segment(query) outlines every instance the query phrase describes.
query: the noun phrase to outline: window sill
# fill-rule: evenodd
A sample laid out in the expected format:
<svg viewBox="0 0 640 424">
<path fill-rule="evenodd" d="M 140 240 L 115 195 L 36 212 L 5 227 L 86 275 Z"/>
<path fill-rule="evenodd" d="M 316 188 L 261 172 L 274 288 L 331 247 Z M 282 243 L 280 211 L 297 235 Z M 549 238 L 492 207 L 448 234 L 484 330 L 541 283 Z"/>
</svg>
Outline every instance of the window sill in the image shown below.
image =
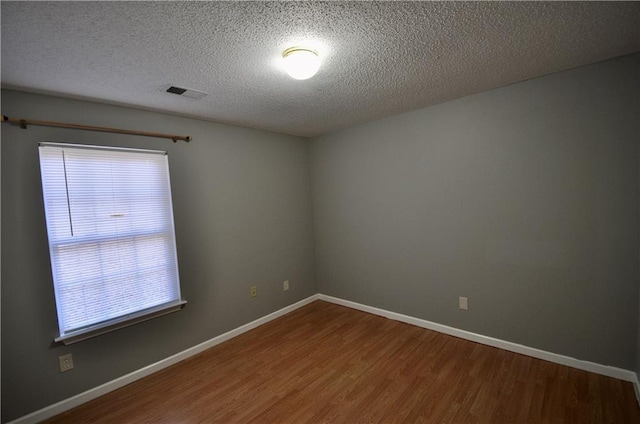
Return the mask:
<svg viewBox="0 0 640 424">
<path fill-rule="evenodd" d="M 95 325 L 68 333 L 60 336 L 54 339 L 55 342 L 60 342 L 66 345 L 72 344 L 84 340 L 122 328 L 177 311 L 183 308 L 187 301 L 181 300 L 179 301 L 162 305 L 122 317 L 111 320 Z"/>
</svg>

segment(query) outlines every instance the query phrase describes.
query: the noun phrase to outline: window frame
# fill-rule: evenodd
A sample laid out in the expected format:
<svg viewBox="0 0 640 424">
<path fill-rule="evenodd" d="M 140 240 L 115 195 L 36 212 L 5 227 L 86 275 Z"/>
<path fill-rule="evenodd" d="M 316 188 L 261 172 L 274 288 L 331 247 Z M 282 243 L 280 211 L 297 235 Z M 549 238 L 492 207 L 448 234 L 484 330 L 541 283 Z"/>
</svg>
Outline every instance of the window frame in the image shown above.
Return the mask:
<svg viewBox="0 0 640 424">
<path fill-rule="evenodd" d="M 182 299 L 178 264 L 171 187 L 167 151 L 151 150 L 52 142 L 39 142 L 40 166 L 47 232 L 58 322 L 59 336 L 54 338 L 55 342 L 70 344 L 154 318 L 180 310 L 187 302 Z M 48 207 L 53 195 L 48 198 L 47 188 L 55 178 L 45 181 L 49 175 L 45 172 L 43 149 L 52 147 L 60 150 L 64 158 L 64 149 L 88 149 L 97 151 L 126 152 L 165 156 L 161 177 L 166 180 L 161 188 L 165 194 L 165 204 L 161 211 L 167 215 L 164 221 L 167 228 L 146 233 L 150 237 L 159 236 L 168 252 L 161 269 L 170 277 L 164 287 L 173 293 L 169 301 L 149 307 L 133 310 L 102 320 L 95 320 L 77 328 L 64 328 L 61 312 L 65 306 L 58 292 L 64 284 L 59 281 L 61 273 L 57 269 L 61 263 L 60 254 L 53 251 L 62 243 L 67 243 L 75 250 L 91 244 L 80 239 L 73 243 L 68 243 L 69 235 L 52 235 L 52 228 L 55 224 Z M 102 243 L 117 243 L 119 246 L 140 235 L 122 235 L 117 232 L 106 235 L 102 234 L 95 237 L 93 250 L 99 251 Z M 57 164 L 59 172 L 63 172 L 65 183 L 64 191 L 68 200 L 73 189 L 67 185 L 67 169 L 65 164 L 62 171 Z M 72 207 L 68 204 L 71 236 L 73 238 L 73 219 Z M 134 260 L 134 270 L 139 273 L 139 260 Z M 110 262 L 108 260 L 100 259 L 99 264 Z M 136 298 L 141 298 L 142 294 L 138 290 Z M 112 190 L 115 196 L 119 187 Z M 61 191 L 60 182 L 56 189 Z M 102 273 L 100 278 L 107 278 Z M 154 211 L 161 210 L 157 207 Z M 83 305 L 88 303 L 83 300 Z"/>
</svg>

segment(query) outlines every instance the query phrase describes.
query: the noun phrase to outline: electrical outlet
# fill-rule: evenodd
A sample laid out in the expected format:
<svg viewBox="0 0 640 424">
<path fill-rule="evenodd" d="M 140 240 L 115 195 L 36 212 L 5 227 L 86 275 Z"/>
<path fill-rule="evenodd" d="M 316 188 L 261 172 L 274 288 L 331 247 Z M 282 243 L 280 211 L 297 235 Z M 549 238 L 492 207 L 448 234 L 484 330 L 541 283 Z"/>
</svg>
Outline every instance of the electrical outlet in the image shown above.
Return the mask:
<svg viewBox="0 0 640 424">
<path fill-rule="evenodd" d="M 459 309 L 464 310 L 468 310 L 468 298 L 466 297 L 459 297 Z"/>
<path fill-rule="evenodd" d="M 289 288 L 289 280 L 285 280 L 283 283 L 283 290 L 285 291 L 289 290 L 290 286 Z"/>
<path fill-rule="evenodd" d="M 250 297 L 252 297 L 252 298 L 257 296 L 257 287 L 255 286 L 251 286 L 250 291 Z"/>
<path fill-rule="evenodd" d="M 59 356 L 59 366 L 60 372 L 64 372 L 72 370 L 74 367 L 72 355 L 71 353 L 65 355 Z"/>
</svg>

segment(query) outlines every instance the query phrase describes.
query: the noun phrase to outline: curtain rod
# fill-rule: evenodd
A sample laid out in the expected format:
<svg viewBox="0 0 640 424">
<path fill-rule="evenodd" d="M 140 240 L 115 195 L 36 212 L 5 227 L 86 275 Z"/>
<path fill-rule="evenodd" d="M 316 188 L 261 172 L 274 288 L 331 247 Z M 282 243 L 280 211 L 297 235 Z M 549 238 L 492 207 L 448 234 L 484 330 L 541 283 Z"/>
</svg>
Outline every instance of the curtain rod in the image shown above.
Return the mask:
<svg viewBox="0 0 640 424">
<path fill-rule="evenodd" d="M 188 142 L 192 140 L 192 136 L 181 136 L 163 133 L 137 131 L 104 127 L 99 127 L 82 125 L 56 122 L 32 120 L 12 118 L 2 115 L 1 120 L 2 123 L 6 122 L 17 125 L 26 130 L 27 125 L 31 125 L 55 127 L 93 131 L 124 134 L 171 139 L 175 144 L 178 140 L 182 140 Z"/>
</svg>

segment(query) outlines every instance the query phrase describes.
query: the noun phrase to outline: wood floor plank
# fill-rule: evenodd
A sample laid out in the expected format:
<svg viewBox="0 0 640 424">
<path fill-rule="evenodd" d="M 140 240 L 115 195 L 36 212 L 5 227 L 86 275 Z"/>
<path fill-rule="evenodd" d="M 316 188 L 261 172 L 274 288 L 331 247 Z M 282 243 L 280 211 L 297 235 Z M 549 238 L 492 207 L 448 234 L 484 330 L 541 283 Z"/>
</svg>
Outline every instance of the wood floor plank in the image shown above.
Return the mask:
<svg viewBox="0 0 640 424">
<path fill-rule="evenodd" d="M 640 410 L 630 383 L 482 345 L 325 302 L 317 301 L 202 353 L 51 419 L 46 423 L 250 423 L 254 424 L 271 423 L 464 423 L 640 423 Z"/>
</svg>

